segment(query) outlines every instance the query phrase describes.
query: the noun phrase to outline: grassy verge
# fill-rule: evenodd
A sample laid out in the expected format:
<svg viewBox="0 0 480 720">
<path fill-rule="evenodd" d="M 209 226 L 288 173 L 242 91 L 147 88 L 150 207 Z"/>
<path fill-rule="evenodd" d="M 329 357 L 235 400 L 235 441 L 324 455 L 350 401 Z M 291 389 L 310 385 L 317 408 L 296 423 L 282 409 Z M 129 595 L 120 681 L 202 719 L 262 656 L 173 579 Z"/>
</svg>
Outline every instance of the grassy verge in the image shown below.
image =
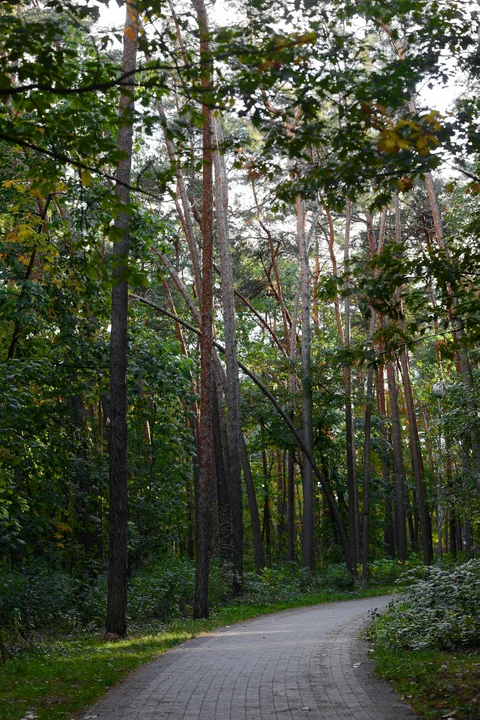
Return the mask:
<svg viewBox="0 0 480 720">
<path fill-rule="evenodd" d="M 126 640 L 114 643 L 105 641 L 101 636 L 85 635 L 45 641 L 36 645 L 31 651 L 17 656 L 0 667 L 0 720 L 22 720 L 26 718 L 42 720 L 65 720 L 73 717 L 89 706 L 110 687 L 122 679 L 131 671 L 172 647 L 190 638 L 218 627 L 235 623 L 258 615 L 315 604 L 387 594 L 390 589 L 377 587 L 351 592 L 324 592 L 317 594 L 307 594 L 291 601 L 264 605 L 231 604 L 216 611 L 208 621 L 179 620 L 167 626 L 160 626 L 136 631 Z"/>
<path fill-rule="evenodd" d="M 374 652 L 377 674 L 381 677 L 390 681 L 405 701 L 411 705 L 416 712 L 427 718 L 450 718 L 454 720 L 478 720 L 480 716 L 480 651 L 456 652 L 390 650 L 378 647 Z"/>
</svg>

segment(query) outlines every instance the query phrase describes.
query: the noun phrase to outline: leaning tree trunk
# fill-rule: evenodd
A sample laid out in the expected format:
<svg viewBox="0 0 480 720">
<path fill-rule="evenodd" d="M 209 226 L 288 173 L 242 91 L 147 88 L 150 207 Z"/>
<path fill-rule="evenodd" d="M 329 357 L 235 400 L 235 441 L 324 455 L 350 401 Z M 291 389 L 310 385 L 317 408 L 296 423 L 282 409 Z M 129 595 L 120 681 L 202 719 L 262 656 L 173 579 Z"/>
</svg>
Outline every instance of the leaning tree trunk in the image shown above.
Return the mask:
<svg viewBox="0 0 480 720">
<path fill-rule="evenodd" d="M 127 393 L 126 382 L 127 358 L 128 274 L 129 237 L 129 213 L 121 211 L 115 222 L 115 227 L 121 238 L 113 244 L 113 276 L 110 351 L 110 421 L 109 444 L 110 459 L 109 472 L 110 495 L 108 584 L 106 626 L 106 632 L 125 637 L 127 630 L 127 534 L 128 512 L 127 479 Z M 124 35 L 122 74 L 125 78 L 121 86 L 119 114 L 118 148 L 124 155 L 118 166 L 116 176 L 116 192 L 122 204 L 129 204 L 133 139 L 134 75 L 136 64 L 138 29 L 138 11 L 135 3 L 127 0 L 127 12 Z"/>
<path fill-rule="evenodd" d="M 246 365 L 239 361 L 239 367 L 255 384 L 272 405 L 290 431 L 293 437 L 309 461 L 325 495 L 334 522 L 336 526 L 344 554 L 348 572 L 353 575 L 353 569 L 350 562 L 350 552 L 347 537 L 334 494 L 325 475 L 321 473 L 313 455 L 304 444 L 303 439 L 289 416 L 283 409 L 274 396 L 258 377 Z M 154 308 L 164 315 L 180 323 L 194 333 L 201 335 L 201 331 L 189 323 L 149 300 L 136 295 L 131 295 L 131 298 L 146 304 Z M 213 345 L 222 352 L 226 352 L 224 347 L 215 340 Z M 298 515 L 301 523 L 301 508 L 299 503 Z"/>
<path fill-rule="evenodd" d="M 196 576 L 194 606 L 194 618 L 208 618 L 208 593 L 210 562 L 210 501 L 213 467 L 213 427 L 212 416 L 213 394 L 213 192 L 212 112 L 206 97 L 211 89 L 211 52 L 209 47 L 207 14 L 203 0 L 193 0 L 199 25 L 202 89 L 204 94 L 202 104 L 203 126 L 203 169 L 202 242 L 202 291 L 201 296 L 200 377 L 199 472 L 199 482 L 197 494 L 196 557 Z"/>
</svg>

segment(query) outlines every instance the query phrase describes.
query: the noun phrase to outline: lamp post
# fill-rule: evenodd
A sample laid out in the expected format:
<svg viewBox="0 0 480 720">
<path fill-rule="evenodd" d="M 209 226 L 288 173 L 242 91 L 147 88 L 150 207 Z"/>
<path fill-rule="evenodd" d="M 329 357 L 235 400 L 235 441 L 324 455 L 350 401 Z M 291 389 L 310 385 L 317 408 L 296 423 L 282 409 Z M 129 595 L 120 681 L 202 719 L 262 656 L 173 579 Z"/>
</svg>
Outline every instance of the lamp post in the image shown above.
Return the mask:
<svg viewBox="0 0 480 720">
<path fill-rule="evenodd" d="M 438 544 L 437 554 L 438 556 L 438 565 L 440 568 L 442 564 L 443 526 L 442 491 L 442 428 L 441 424 L 442 420 L 442 399 L 445 395 L 446 389 L 444 382 L 438 382 L 433 385 L 432 391 L 438 402 L 438 464 L 437 487 L 437 522 Z"/>
</svg>

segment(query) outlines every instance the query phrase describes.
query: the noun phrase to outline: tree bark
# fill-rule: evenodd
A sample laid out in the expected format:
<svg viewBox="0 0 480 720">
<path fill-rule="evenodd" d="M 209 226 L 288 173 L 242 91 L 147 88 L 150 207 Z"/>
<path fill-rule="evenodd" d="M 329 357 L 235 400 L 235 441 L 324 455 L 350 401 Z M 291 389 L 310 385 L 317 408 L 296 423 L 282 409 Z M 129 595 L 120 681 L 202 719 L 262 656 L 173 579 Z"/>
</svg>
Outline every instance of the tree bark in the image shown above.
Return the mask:
<svg viewBox="0 0 480 720">
<path fill-rule="evenodd" d="M 270 499 L 270 474 L 268 468 L 268 461 L 266 449 L 262 447 L 262 464 L 264 480 L 264 509 L 262 535 L 262 541 L 265 537 L 266 557 L 267 564 L 270 565 L 272 560 L 271 526 Z"/>
<path fill-rule="evenodd" d="M 426 504 L 425 494 L 424 473 L 423 462 L 421 454 L 417 420 L 413 404 L 413 395 L 410 380 L 408 358 L 405 350 L 400 357 L 401 363 L 406 406 L 409 425 L 411 448 L 412 466 L 415 482 L 417 503 L 421 534 L 424 565 L 428 566 L 432 564 L 431 543 L 429 536 L 429 530 L 430 526 Z"/>
<path fill-rule="evenodd" d="M 373 395 L 373 380 L 374 366 L 370 365 L 367 372 L 367 381 L 364 432 L 364 474 L 363 515 L 362 538 L 362 573 L 364 581 L 368 579 L 369 571 L 369 530 L 370 508 L 370 488 L 371 470 L 370 466 L 371 446 L 372 403 Z"/>
<path fill-rule="evenodd" d="M 196 576 L 194 606 L 194 618 L 208 618 L 208 593 L 210 562 L 210 501 L 213 466 L 213 431 L 212 416 L 213 394 L 213 178 L 212 167 L 213 163 L 212 140 L 212 112 L 208 104 L 208 94 L 211 89 L 211 57 L 207 14 L 203 0 L 193 0 L 199 27 L 202 89 L 204 93 L 202 105 L 203 127 L 203 139 L 202 162 L 203 172 L 202 185 L 203 193 L 202 216 L 202 285 L 201 302 L 200 371 L 201 377 L 200 386 L 199 469 L 199 480 L 197 504 L 196 547 Z"/>
<path fill-rule="evenodd" d="M 344 365 L 345 411 L 346 439 L 347 473 L 349 528 L 349 539 L 352 565 L 355 574 L 359 553 L 359 524 L 358 483 L 356 464 L 354 429 L 351 388 L 351 364 L 348 360 Z M 347 276 L 344 283 L 345 299 L 344 328 L 344 347 L 347 354 L 350 349 L 350 303 L 348 274 L 350 260 L 349 255 L 351 212 L 351 202 L 347 199 L 344 246 L 344 271 Z"/>
<path fill-rule="evenodd" d="M 232 557 L 232 523 L 229 484 L 227 480 L 225 468 L 226 468 L 223 435 L 222 431 L 218 397 L 218 392 L 214 388 L 213 409 L 213 422 L 214 444 L 215 464 L 217 489 L 218 511 L 219 545 L 219 557 L 223 564 L 231 563 Z"/>
<path fill-rule="evenodd" d="M 228 185 L 224 157 L 222 153 L 223 137 L 218 119 L 212 119 L 212 124 L 215 142 L 214 159 L 217 239 L 220 258 L 220 267 L 226 360 L 229 445 L 233 542 L 234 595 L 240 594 L 243 582 L 243 520 L 241 474 L 243 444 L 240 410 L 240 389 L 237 350 L 235 304 L 233 272 L 228 226 Z M 252 521 L 252 530 L 257 531 L 258 509 L 250 488 L 248 498 Z M 264 566 L 263 549 L 257 546 L 259 538 L 261 543 L 260 525 L 258 521 L 258 537 L 253 536 L 257 543 L 256 548 L 257 569 L 260 562 Z M 243 457 L 244 472 L 249 471 L 248 458 Z"/>
<path fill-rule="evenodd" d="M 298 196 L 296 202 L 297 228 L 297 239 L 299 254 L 301 274 L 301 313 L 302 335 L 301 352 L 302 374 L 302 433 L 304 445 L 308 452 L 313 456 L 313 434 L 312 419 L 313 409 L 311 367 L 311 339 L 310 316 L 311 292 L 307 240 L 305 232 L 305 208 L 304 201 Z M 314 570 L 314 522 L 313 493 L 313 469 L 308 457 L 304 455 L 302 472 L 303 486 L 303 523 L 302 546 L 302 563 L 304 567 Z"/>
<path fill-rule="evenodd" d="M 294 454 L 294 450 L 289 447 L 287 459 L 287 560 L 290 562 L 295 562 L 295 477 Z"/>
<path fill-rule="evenodd" d="M 422 544 L 424 563 L 427 567 L 432 561 L 430 550 L 428 515 L 425 502 L 425 496 L 423 464 L 419 441 L 417 420 L 414 409 L 407 351 L 405 349 L 401 354 L 400 359 L 405 399 L 409 428 L 413 474 L 415 479 L 416 492 L 422 539 Z M 395 236 L 397 244 L 401 244 L 402 236 L 402 226 L 398 194 L 394 194 L 395 225 Z M 412 523 L 412 539 L 416 545 L 417 540 L 415 530 Z M 401 320 L 400 324 L 403 329 L 403 321 Z M 440 222 L 438 217 L 435 223 Z"/>
<path fill-rule="evenodd" d="M 114 269 L 113 274 L 110 350 L 110 436 L 109 443 L 110 457 L 109 474 L 110 496 L 109 504 L 110 508 L 109 555 L 106 626 L 107 632 L 123 637 L 127 634 L 127 525 L 128 521 L 127 464 L 127 389 L 126 385 L 127 357 L 128 274 L 129 238 L 129 213 L 120 211 L 114 225 L 121 237 L 113 246 Z M 136 66 L 138 30 L 138 11 L 135 3 L 127 0 L 126 7 L 127 12 L 124 33 L 122 72 L 126 77 L 121 86 L 119 114 L 118 149 L 126 155 L 118 164 L 116 192 L 122 204 L 129 204 L 133 140 L 134 74 Z"/>
<path fill-rule="evenodd" d="M 241 438 L 241 448 L 243 467 L 247 493 L 247 497 L 251 521 L 252 532 L 254 548 L 256 572 L 261 573 L 265 566 L 265 560 L 258 506 L 254 483 L 245 442 L 244 438 L 242 433 Z"/>
<path fill-rule="evenodd" d="M 393 455 L 393 464 L 395 483 L 395 526 L 396 546 L 398 558 L 402 562 L 407 559 L 406 511 L 405 482 L 404 466 L 402 449 L 400 415 L 398 401 L 397 385 L 395 375 L 395 369 L 392 361 L 387 361 L 387 373 L 390 403 L 390 408 L 392 427 Z"/>
<path fill-rule="evenodd" d="M 394 531 L 392 502 L 390 497 L 391 481 L 390 468 L 385 457 L 382 457 L 382 470 L 385 498 L 385 515 L 384 538 L 384 544 L 389 557 L 393 558 L 395 554 L 395 535 Z M 384 368 L 382 364 L 377 371 L 377 401 L 378 411 L 381 423 L 382 434 L 386 446 L 389 444 L 389 435 L 386 423 L 387 419 L 384 376 Z"/>
</svg>

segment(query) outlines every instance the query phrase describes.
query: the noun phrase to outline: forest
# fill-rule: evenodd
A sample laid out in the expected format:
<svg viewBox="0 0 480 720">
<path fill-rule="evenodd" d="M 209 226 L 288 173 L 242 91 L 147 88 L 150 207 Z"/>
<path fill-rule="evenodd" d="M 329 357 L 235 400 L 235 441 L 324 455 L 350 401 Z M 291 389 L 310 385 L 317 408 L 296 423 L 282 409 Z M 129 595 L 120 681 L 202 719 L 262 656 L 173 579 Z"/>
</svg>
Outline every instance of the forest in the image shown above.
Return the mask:
<svg viewBox="0 0 480 720">
<path fill-rule="evenodd" d="M 112 636 L 126 637 L 132 614 L 183 611 L 205 619 L 220 585 L 226 597 L 243 597 L 254 577 L 293 567 L 306 576 L 335 567 L 348 588 L 369 583 L 380 563 L 438 565 L 475 558 L 480 544 L 480 249 L 479 25 L 476 4 L 462 0 L 225 0 L 225 4 L 197 0 L 121 2 L 125 25 L 113 31 L 105 1 L 9 0 L 0 6 L 0 645 L 3 631 L 62 623 L 68 615 L 85 628 L 102 624 Z M 150 578 L 148 599 L 140 609 L 126 599 L 140 577 Z M 448 108 L 431 108 L 433 94 L 442 101 L 453 85 L 456 91 Z M 191 589 L 185 603 L 178 601 L 184 581 Z"/>
</svg>

